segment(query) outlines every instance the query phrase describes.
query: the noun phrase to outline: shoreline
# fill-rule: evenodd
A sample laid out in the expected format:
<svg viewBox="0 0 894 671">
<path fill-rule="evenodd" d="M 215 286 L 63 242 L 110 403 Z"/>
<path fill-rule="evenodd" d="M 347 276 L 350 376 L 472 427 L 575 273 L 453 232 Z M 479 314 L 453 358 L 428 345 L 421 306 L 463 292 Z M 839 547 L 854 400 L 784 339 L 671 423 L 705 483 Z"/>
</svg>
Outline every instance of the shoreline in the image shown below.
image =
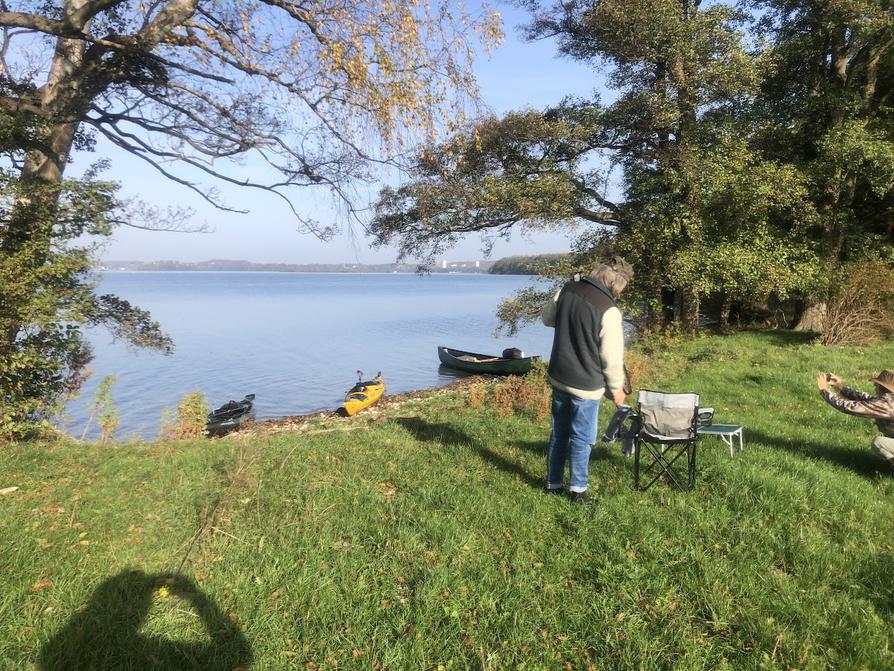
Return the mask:
<svg viewBox="0 0 894 671">
<path fill-rule="evenodd" d="M 375 404 L 353 416 L 345 417 L 337 415 L 335 410 L 322 410 L 309 413 L 257 420 L 252 422 L 245 427 L 219 438 L 236 437 L 255 437 L 263 435 L 304 431 L 315 419 L 322 424 L 337 423 L 351 424 L 360 422 L 362 425 L 353 428 L 363 428 L 369 424 L 361 421 L 365 419 L 379 419 L 385 412 L 401 407 L 404 403 L 412 401 L 422 401 L 457 392 L 487 381 L 498 379 L 502 376 L 480 375 L 470 375 L 457 379 L 445 385 L 435 387 L 413 390 L 392 395 L 385 395 Z"/>
</svg>

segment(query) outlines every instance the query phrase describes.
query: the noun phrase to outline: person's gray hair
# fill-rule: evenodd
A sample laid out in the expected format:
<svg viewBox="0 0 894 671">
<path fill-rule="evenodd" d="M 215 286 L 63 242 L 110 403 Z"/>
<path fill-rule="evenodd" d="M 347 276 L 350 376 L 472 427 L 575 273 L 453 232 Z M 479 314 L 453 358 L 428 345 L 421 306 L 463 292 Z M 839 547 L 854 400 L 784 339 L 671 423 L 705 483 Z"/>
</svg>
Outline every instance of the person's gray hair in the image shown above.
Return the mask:
<svg viewBox="0 0 894 671">
<path fill-rule="evenodd" d="M 611 293 L 613 297 L 617 299 L 625 289 L 632 279 L 634 274 L 632 266 L 619 256 L 613 256 L 608 261 L 597 266 L 591 274 L 591 277 L 605 286 Z"/>
</svg>

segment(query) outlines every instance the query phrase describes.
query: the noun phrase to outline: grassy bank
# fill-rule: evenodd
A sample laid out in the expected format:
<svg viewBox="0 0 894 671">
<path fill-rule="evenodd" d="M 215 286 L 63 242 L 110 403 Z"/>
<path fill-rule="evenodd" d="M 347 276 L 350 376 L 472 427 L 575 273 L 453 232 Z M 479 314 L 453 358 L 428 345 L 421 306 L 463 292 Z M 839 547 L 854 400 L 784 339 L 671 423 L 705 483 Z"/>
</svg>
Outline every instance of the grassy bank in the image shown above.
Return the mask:
<svg viewBox="0 0 894 671">
<path fill-rule="evenodd" d="M 660 485 L 642 494 L 631 489 L 632 466 L 615 447 L 598 446 L 590 471 L 601 503 L 584 509 L 541 493 L 548 420 L 499 417 L 487 407 L 469 407 L 463 393 L 406 403 L 373 419 L 307 426 L 304 431 L 206 441 L 107 447 L 26 444 L 0 452 L 0 487 L 19 486 L 0 500 L 0 669 L 67 668 L 104 669 L 467 669 L 888 669 L 894 667 L 894 550 L 894 479 L 867 449 L 875 427 L 837 413 L 820 401 L 812 380 L 819 370 L 834 370 L 850 381 L 894 364 L 894 345 L 826 351 L 792 334 L 768 333 L 706 338 L 655 350 L 643 384 L 674 390 L 696 390 L 717 410 L 717 420 L 745 424 L 746 451 L 732 459 L 721 441 L 701 441 L 696 490 L 681 493 Z"/>
</svg>

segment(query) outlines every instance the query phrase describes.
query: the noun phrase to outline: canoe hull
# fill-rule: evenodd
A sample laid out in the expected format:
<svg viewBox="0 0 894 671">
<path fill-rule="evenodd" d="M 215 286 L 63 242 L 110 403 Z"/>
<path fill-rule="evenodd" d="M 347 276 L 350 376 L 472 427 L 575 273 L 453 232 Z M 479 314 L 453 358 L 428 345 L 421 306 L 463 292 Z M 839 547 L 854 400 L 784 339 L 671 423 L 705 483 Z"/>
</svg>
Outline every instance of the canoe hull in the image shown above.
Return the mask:
<svg viewBox="0 0 894 671">
<path fill-rule="evenodd" d="M 250 394 L 240 401 L 230 401 L 207 415 L 206 432 L 208 436 L 221 436 L 238 429 L 243 425 L 251 422 L 254 418 L 254 412 L 253 401 L 256 395 Z"/>
<path fill-rule="evenodd" d="M 522 375 L 528 373 L 532 368 L 534 361 L 539 360 L 540 356 L 535 356 L 516 359 L 499 357 L 460 350 L 443 346 L 438 346 L 438 353 L 441 363 L 451 368 L 474 374 L 509 375 Z M 470 361 L 459 358 L 463 356 L 469 356 L 479 359 L 497 359 L 493 361 Z"/>
<path fill-rule="evenodd" d="M 336 412 L 342 416 L 352 416 L 376 403 L 384 394 L 385 388 L 384 379 L 379 376 L 373 380 L 365 382 L 360 382 L 347 392 L 345 400 Z"/>
</svg>

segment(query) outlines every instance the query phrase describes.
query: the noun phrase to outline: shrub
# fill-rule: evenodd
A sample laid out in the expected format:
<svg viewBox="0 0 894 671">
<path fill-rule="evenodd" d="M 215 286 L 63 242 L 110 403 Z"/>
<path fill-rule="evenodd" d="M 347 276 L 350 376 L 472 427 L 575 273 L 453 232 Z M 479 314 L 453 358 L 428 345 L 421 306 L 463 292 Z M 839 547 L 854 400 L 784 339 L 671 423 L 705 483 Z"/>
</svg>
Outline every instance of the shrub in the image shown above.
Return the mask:
<svg viewBox="0 0 894 671">
<path fill-rule="evenodd" d="M 511 376 L 497 382 L 493 386 L 477 385 L 469 390 L 468 402 L 471 407 L 478 407 L 486 404 L 502 417 L 510 417 L 516 414 L 524 415 L 539 420 L 549 415 L 551 410 L 551 391 L 547 380 L 546 365 L 542 362 L 536 362 L 531 372 L 524 376 Z"/>
<path fill-rule="evenodd" d="M 112 404 L 108 404 L 100 414 L 98 420 L 98 424 L 100 428 L 100 435 L 99 439 L 100 443 L 105 443 L 113 438 L 116 430 L 120 422 L 119 414 L 117 408 Z"/>
<path fill-rule="evenodd" d="M 651 373 L 651 359 L 642 351 L 636 349 L 625 352 L 625 370 L 627 379 L 625 393 L 630 394 L 643 387 L 647 382 Z"/>
<path fill-rule="evenodd" d="M 523 386 L 520 382 L 518 378 L 511 377 L 495 385 L 491 402 L 491 406 L 497 413 L 501 417 L 510 417 L 514 414 L 516 398 Z"/>
<path fill-rule="evenodd" d="M 483 406 L 487 400 L 488 392 L 486 385 L 482 384 L 475 384 L 469 388 L 467 396 L 468 405 L 475 408 Z"/>
<path fill-rule="evenodd" d="M 206 398 L 202 391 L 193 391 L 183 396 L 177 407 L 177 416 L 174 431 L 174 436 L 181 439 L 197 437 L 203 435 L 206 428 L 208 409 Z"/>
<path fill-rule="evenodd" d="M 104 443 L 113 437 L 119 423 L 119 417 L 117 409 L 114 405 L 112 395 L 112 389 L 116 381 L 116 375 L 109 375 L 102 379 L 96 389 L 90 408 L 90 414 L 81 435 L 81 440 L 85 439 L 92 423 L 95 420 L 100 428 L 99 442 Z"/>
<path fill-rule="evenodd" d="M 866 345 L 894 334 L 894 270 L 889 265 L 873 261 L 845 265 L 834 276 L 822 321 L 821 343 L 825 345 Z"/>
<path fill-rule="evenodd" d="M 173 411 L 168 407 L 163 407 L 160 423 L 160 430 L 157 438 L 162 441 L 173 440 L 177 438 L 177 423 Z"/>
</svg>

